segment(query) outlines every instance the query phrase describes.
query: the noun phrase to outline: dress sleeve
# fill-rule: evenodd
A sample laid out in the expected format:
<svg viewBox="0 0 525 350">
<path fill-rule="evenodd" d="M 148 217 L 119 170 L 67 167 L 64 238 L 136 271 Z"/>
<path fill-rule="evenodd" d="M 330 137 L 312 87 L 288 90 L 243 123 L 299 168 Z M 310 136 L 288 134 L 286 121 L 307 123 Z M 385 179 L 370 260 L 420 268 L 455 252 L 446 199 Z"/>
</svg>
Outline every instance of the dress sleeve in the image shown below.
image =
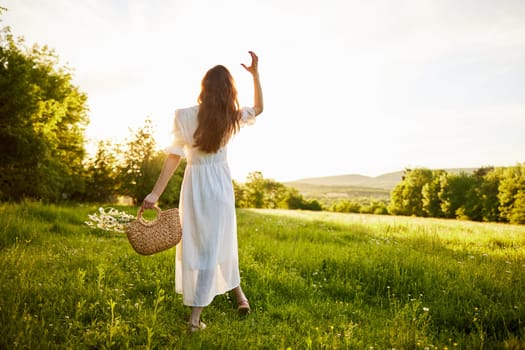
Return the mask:
<svg viewBox="0 0 525 350">
<path fill-rule="evenodd" d="M 185 144 L 180 118 L 180 110 L 176 110 L 175 113 L 173 131 L 173 141 L 170 146 L 166 147 L 164 151 L 168 154 L 175 154 L 185 158 L 184 148 Z"/>
<path fill-rule="evenodd" d="M 249 125 L 251 125 L 255 123 L 255 117 L 256 119 L 255 111 L 253 107 L 242 107 L 241 112 L 240 126 L 243 127 Z"/>
</svg>

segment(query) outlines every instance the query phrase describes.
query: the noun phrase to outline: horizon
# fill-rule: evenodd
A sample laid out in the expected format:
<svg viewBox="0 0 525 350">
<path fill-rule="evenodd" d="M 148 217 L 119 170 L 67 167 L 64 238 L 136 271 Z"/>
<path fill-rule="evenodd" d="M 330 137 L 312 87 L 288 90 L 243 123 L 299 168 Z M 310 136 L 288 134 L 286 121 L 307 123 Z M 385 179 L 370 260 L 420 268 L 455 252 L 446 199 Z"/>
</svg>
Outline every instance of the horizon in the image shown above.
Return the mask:
<svg viewBox="0 0 525 350">
<path fill-rule="evenodd" d="M 230 165 L 234 179 L 245 179 L 249 172 L 261 171 L 265 177 L 281 181 L 348 174 L 375 176 L 408 168 L 477 168 L 485 166 L 512 166 L 525 160 L 525 20 L 525 3 L 518 0 L 506 0 L 496 3 L 409 0 L 401 4 L 382 0 L 373 3 L 331 0 L 325 2 L 292 0 L 284 2 L 272 0 L 263 3 L 229 0 L 219 3 L 202 0 L 161 0 L 151 3 L 141 0 L 120 1 L 86 0 L 72 2 L 65 0 L 6 0 L 3 5 L 7 10 L 1 17 L 1 26 L 11 26 L 12 35 L 24 37 L 28 45 L 35 43 L 53 48 L 61 61 L 73 69 L 74 82 L 88 95 L 90 124 L 85 135 L 93 142 L 102 139 L 121 140 L 128 136 L 128 128 L 138 128 L 149 116 L 157 130 L 156 138 L 162 146 L 168 145 L 174 109 L 196 104 L 202 76 L 213 65 L 222 64 L 229 68 L 237 83 L 241 105 L 251 105 L 253 91 L 250 78 L 239 63 L 249 63 L 248 50 L 254 50 L 260 58 L 260 72 L 266 109 L 254 125 L 242 130 L 232 142 L 229 151 Z"/>
<path fill-rule="evenodd" d="M 504 168 L 516 166 L 519 164 L 525 164 L 524 162 L 515 163 L 515 164 L 500 166 L 485 165 L 478 167 L 453 167 L 437 168 L 419 167 L 415 167 L 405 168 L 400 170 L 383 173 L 376 175 L 368 175 L 361 173 L 352 173 L 320 176 L 306 177 L 288 180 L 281 181 L 277 179 L 272 179 L 274 180 L 286 183 L 290 183 L 297 182 L 304 180 L 312 180 L 334 178 L 349 177 L 354 176 L 359 177 L 363 177 L 369 179 L 375 179 L 380 177 L 402 173 L 407 169 L 428 169 L 433 171 L 438 170 L 443 170 L 447 172 L 470 171 L 474 171 L 481 168 L 493 167 L 494 168 Z M 266 178 L 265 174 L 262 175 Z"/>
</svg>

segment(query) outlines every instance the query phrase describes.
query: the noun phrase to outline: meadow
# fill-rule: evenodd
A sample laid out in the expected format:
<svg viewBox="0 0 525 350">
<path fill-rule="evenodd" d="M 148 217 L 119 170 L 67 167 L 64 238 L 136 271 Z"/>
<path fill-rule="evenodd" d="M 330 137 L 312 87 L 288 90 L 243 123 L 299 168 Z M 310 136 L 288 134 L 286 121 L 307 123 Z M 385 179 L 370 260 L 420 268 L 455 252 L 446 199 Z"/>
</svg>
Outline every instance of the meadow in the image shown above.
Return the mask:
<svg viewBox="0 0 525 350">
<path fill-rule="evenodd" d="M 20 204 L 0 204 L 0 262 L 2 269 L 0 284 L 0 349 L 127 349 L 496 349 L 524 349 L 525 342 L 525 226 L 404 217 L 279 210 L 238 209 L 239 249 L 242 283 L 254 312 L 245 318 L 238 317 L 229 294 L 218 296 L 202 315 L 209 328 L 193 335 L 187 332 L 188 309 L 174 292 L 174 249 L 146 257 L 135 254 L 124 235 L 90 229 L 83 222 L 99 207 L 92 205 L 59 206 L 25 202 Z M 120 207 L 134 215 L 136 208 Z"/>
</svg>

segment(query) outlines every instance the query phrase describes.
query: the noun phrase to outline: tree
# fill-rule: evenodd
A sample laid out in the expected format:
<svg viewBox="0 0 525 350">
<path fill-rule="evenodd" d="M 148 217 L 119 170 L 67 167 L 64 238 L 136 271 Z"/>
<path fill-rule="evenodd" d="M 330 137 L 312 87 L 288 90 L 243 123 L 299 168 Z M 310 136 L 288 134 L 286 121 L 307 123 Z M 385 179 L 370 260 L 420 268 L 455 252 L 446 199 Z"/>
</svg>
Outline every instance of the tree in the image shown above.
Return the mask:
<svg viewBox="0 0 525 350">
<path fill-rule="evenodd" d="M 385 202 L 381 201 L 376 201 L 374 200 L 369 203 L 362 205 L 359 210 L 359 213 L 368 214 L 384 215 L 388 214 L 387 204 Z"/>
<path fill-rule="evenodd" d="M 482 207 L 482 220 L 491 222 L 501 221 L 500 214 L 500 202 L 498 197 L 500 181 L 501 181 L 503 170 L 503 168 L 496 168 L 491 171 L 487 172 L 483 177 L 483 181 L 481 185 L 480 191 Z"/>
<path fill-rule="evenodd" d="M 247 207 L 264 208 L 264 201 L 265 193 L 264 195 L 265 180 L 261 172 L 253 172 L 247 175 L 247 181 L 245 184 L 245 194 L 244 196 Z"/>
<path fill-rule="evenodd" d="M 315 199 L 311 200 L 307 200 L 300 194 L 298 190 L 294 188 L 286 187 L 286 188 L 283 200 L 285 204 L 285 208 L 290 209 L 297 209 L 317 211 L 321 211 L 322 207 L 320 203 Z"/>
<path fill-rule="evenodd" d="M 99 141 L 97 151 L 93 159 L 89 159 L 86 169 L 86 190 L 81 199 L 85 201 L 106 202 L 111 201 L 116 194 L 117 196 L 119 171 L 119 166 L 118 157 L 121 151 L 109 141 Z"/>
<path fill-rule="evenodd" d="M 233 180 L 232 182 L 233 184 L 235 200 L 235 206 L 238 208 L 248 208 L 249 206 L 247 202 L 246 195 L 246 187 L 241 183 L 239 183 Z"/>
<path fill-rule="evenodd" d="M 244 198 L 249 207 L 262 208 L 281 208 L 285 207 L 283 202 L 286 194 L 286 186 L 271 179 L 265 179 L 262 173 L 257 171 L 248 174 L 245 186 L 246 190 Z"/>
<path fill-rule="evenodd" d="M 344 200 L 338 200 L 337 202 L 333 203 L 330 207 L 329 211 L 348 213 L 359 213 L 361 209 L 361 203 L 357 202 L 358 201 Z"/>
<path fill-rule="evenodd" d="M 156 143 L 153 136 L 153 126 L 150 119 L 146 119 L 144 126 L 138 129 L 126 144 L 122 152 L 123 164 L 120 170 L 118 194 L 130 196 L 136 204 L 146 197 L 153 187 L 162 168 L 166 155 L 161 151 L 156 150 Z M 180 165 L 168 184 L 160 200 L 160 204 L 176 205 L 179 201 L 179 194 L 186 162 L 181 160 Z"/>
<path fill-rule="evenodd" d="M 153 169 L 152 167 L 156 143 L 153 136 L 153 127 L 150 119 L 146 119 L 144 126 L 135 131 L 135 132 L 127 142 L 123 151 L 123 165 L 119 180 L 120 186 L 119 193 L 130 196 L 136 203 L 145 198 L 154 185 L 156 178 L 154 172 L 158 169 Z"/>
<path fill-rule="evenodd" d="M 473 177 L 464 172 L 457 174 L 448 174 L 448 176 L 442 178 L 441 189 L 439 196 L 441 200 L 441 208 L 445 217 L 448 218 L 455 218 L 470 219 L 469 215 L 472 211 L 468 204 L 469 195 L 475 185 L 475 181 Z"/>
<path fill-rule="evenodd" d="M 508 218 L 509 222 L 515 224 L 525 224 L 525 191 L 521 190 L 516 194 L 515 199 L 512 210 L 510 212 Z"/>
<path fill-rule="evenodd" d="M 503 221 L 514 223 L 525 223 L 525 163 L 519 164 L 513 167 L 506 168 L 503 172 L 501 181 L 499 187 L 498 197 L 500 202 L 500 214 Z"/>
<path fill-rule="evenodd" d="M 493 171 L 493 167 L 483 167 L 474 171 L 470 178 L 470 186 L 465 196 L 465 201 L 463 205 L 463 213 L 466 218 L 476 221 L 482 221 L 485 213 L 487 209 L 485 205 L 490 205 L 492 198 L 489 197 L 493 195 L 491 185 L 487 180 L 487 175 Z"/>
<path fill-rule="evenodd" d="M 88 121 L 87 114 L 86 95 L 73 85 L 70 69 L 59 65 L 58 57 L 49 48 L 36 45 L 26 49 L 23 39 L 15 39 L 8 28 L 3 28 L 0 33 L 0 200 L 19 200 L 26 197 L 51 201 L 58 201 L 69 197 L 83 186 L 82 164 L 85 153 L 84 144 L 84 131 Z"/>
<path fill-rule="evenodd" d="M 286 193 L 284 197 L 284 201 L 286 204 L 286 208 L 291 209 L 303 209 L 306 205 L 304 198 L 299 192 L 297 189 L 293 188 L 286 188 Z"/>
<path fill-rule="evenodd" d="M 407 215 L 424 216 L 425 212 L 423 209 L 423 187 L 432 180 L 432 171 L 428 169 L 406 169 L 401 182 L 396 185 L 391 194 L 391 201 L 388 209 L 392 214 L 399 215 Z"/>
<path fill-rule="evenodd" d="M 422 187 L 422 199 L 423 211 L 425 216 L 434 217 L 443 217 L 443 213 L 441 207 L 441 201 L 439 197 L 439 194 L 441 190 L 442 178 L 447 176 L 447 173 L 443 170 L 436 170 L 432 172 L 432 176 L 431 180 Z"/>
</svg>

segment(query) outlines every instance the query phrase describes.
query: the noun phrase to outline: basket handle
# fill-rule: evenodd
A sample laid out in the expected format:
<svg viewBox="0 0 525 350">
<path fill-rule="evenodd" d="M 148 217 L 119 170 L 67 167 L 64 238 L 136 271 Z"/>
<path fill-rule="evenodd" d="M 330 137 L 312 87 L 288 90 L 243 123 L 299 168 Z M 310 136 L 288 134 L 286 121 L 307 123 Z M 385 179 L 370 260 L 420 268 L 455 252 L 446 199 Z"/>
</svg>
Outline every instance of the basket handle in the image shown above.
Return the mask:
<svg viewBox="0 0 525 350">
<path fill-rule="evenodd" d="M 141 205 L 137 214 L 137 219 L 143 222 L 147 222 L 143 217 L 142 215 L 144 211 L 144 209 Z M 157 211 L 157 218 L 154 220 L 151 221 L 155 221 L 159 218 L 162 211 L 156 204 L 153 208 L 154 209 Z"/>
</svg>

